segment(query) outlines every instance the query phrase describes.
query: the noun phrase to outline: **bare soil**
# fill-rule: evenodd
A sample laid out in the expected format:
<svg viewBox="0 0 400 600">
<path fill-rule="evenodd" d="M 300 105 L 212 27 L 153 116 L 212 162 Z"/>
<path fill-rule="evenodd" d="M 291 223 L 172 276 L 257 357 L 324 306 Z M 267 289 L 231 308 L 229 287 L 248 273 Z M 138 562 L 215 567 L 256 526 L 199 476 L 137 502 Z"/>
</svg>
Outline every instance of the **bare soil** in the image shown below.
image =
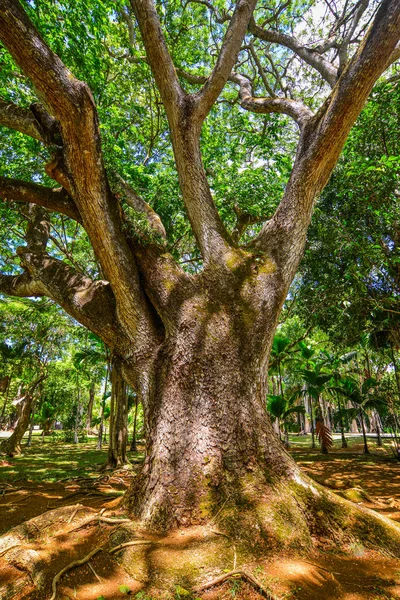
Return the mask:
<svg viewBox="0 0 400 600">
<path fill-rule="evenodd" d="M 263 597 L 253 586 L 237 577 L 203 592 L 186 597 L 187 588 L 172 584 L 168 591 L 158 592 L 155 584 L 157 569 L 170 563 L 172 572 L 176 572 L 181 556 L 191 548 L 191 557 L 201 562 L 202 553 L 198 549 L 204 540 L 204 532 L 197 530 L 172 532 L 166 536 L 147 537 L 147 545 L 142 548 L 141 560 L 145 557 L 147 573 L 127 569 L 123 551 L 109 554 L 109 549 L 120 544 L 123 527 L 105 523 L 94 523 L 84 526 L 75 523 L 76 513 L 71 518 L 60 522 L 59 529 L 41 550 L 52 558 L 48 565 L 44 560 L 45 584 L 39 589 L 33 584 L 31 576 L 18 567 L 18 561 L 8 561 L 10 552 L 0 553 L 0 598 L 10 599 L 9 591 L 13 590 L 15 600 L 48 600 L 51 595 L 51 582 L 56 573 L 73 561 L 84 557 L 96 547 L 104 546 L 104 551 L 100 551 L 86 564 L 75 567 L 64 574 L 57 586 L 57 600 L 66 599 L 91 600 L 135 597 L 147 600 L 154 598 L 201 598 L 205 600 L 229 599 L 252 600 Z M 306 557 L 289 555 L 272 556 L 246 565 L 246 571 L 252 575 L 278 599 L 291 598 L 301 600 L 384 600 L 400 598 L 400 561 L 358 544 L 339 549 L 325 539 L 315 539 L 315 550 Z M 121 470 L 109 475 L 54 483 L 15 481 L 11 484 L 1 484 L 0 497 L 0 533 L 7 533 L 13 528 L 47 511 L 73 505 L 77 506 L 83 519 L 84 513 L 117 518 L 125 517 L 119 507 L 124 492 L 135 474 L 131 471 Z M 380 451 L 374 451 L 370 457 L 363 456 L 358 447 L 354 446 L 348 451 L 337 450 L 327 457 L 305 449 L 292 449 L 295 458 L 309 476 L 340 493 L 350 490 L 358 490 L 354 497 L 356 501 L 400 522 L 400 464 Z M 234 568 L 234 553 L 228 540 L 219 539 L 220 544 L 230 568 Z M 204 582 L 220 575 L 221 571 L 205 572 Z M 30 550 L 39 550 L 33 539 L 28 545 Z M 141 531 L 133 531 L 134 536 L 143 540 Z"/>
</svg>

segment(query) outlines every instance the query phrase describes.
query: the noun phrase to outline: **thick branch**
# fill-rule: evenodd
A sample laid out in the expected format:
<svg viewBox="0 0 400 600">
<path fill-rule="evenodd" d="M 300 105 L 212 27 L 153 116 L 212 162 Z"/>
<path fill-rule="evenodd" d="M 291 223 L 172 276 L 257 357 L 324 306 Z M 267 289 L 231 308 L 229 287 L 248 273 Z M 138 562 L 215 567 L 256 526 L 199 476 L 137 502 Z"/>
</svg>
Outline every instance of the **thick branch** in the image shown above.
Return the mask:
<svg viewBox="0 0 400 600">
<path fill-rule="evenodd" d="M 37 126 L 37 123 L 31 110 L 20 107 L 10 102 L 6 102 L 0 99 L 0 125 L 20 132 L 36 139 L 42 141 L 42 136 Z"/>
<path fill-rule="evenodd" d="M 324 57 L 302 45 L 296 38 L 283 33 L 264 29 L 256 24 L 255 20 L 251 18 L 249 26 L 249 31 L 256 37 L 262 40 L 270 43 L 274 43 L 285 46 L 291 50 L 306 63 L 318 71 L 331 87 L 335 86 L 337 79 L 337 69 L 327 60 Z"/>
<path fill-rule="evenodd" d="M 152 0 L 130 0 L 132 8 L 138 23 L 142 37 L 146 52 L 147 58 L 154 76 L 164 104 L 167 113 L 171 119 L 177 108 L 180 101 L 184 95 L 184 93 L 179 83 L 175 70 L 161 27 L 159 18 L 154 4 Z"/>
<path fill-rule="evenodd" d="M 76 203 L 96 255 L 117 299 L 118 311 L 121 322 L 132 334 L 139 328 L 147 328 L 150 337 L 153 324 L 141 287 L 135 261 L 125 235 L 118 205 L 110 189 L 103 164 L 97 113 L 91 93 L 87 86 L 75 78 L 45 43 L 29 20 L 19 3 L 15 0 L 3 0 L 0 10 L 0 37 L 26 75 L 30 78 L 58 120 L 62 139 L 65 162 L 71 182 L 71 195 Z"/>
<path fill-rule="evenodd" d="M 293 118 L 301 127 L 313 116 L 313 112 L 302 102 L 286 98 L 272 97 L 274 98 L 259 98 L 253 97 L 252 84 L 248 78 L 238 73 L 232 72 L 228 80 L 239 86 L 239 96 L 242 107 L 248 111 L 260 114 L 266 114 L 275 113 L 286 114 Z M 204 76 L 200 76 L 189 73 L 182 70 L 177 71 L 181 77 L 190 83 L 195 84 L 203 83 L 208 79 Z"/>
<path fill-rule="evenodd" d="M 0 293 L 5 295 L 21 297 L 42 296 L 46 295 L 40 282 L 32 280 L 28 273 L 23 273 L 16 276 L 0 273 Z"/>
<path fill-rule="evenodd" d="M 387 66 L 389 66 L 400 59 L 400 44 L 396 46 L 389 58 L 389 60 Z"/>
<path fill-rule="evenodd" d="M 303 132 L 292 173 L 283 198 L 274 216 L 264 227 L 259 237 L 255 242 L 256 246 L 267 248 L 281 266 L 284 277 L 287 282 L 292 280 L 304 247 L 307 229 L 309 224 L 314 200 L 326 184 L 335 165 L 351 128 L 362 109 L 375 82 L 385 69 L 400 37 L 400 3 L 396 0 L 383 0 L 372 25 L 354 57 L 344 71 L 338 83 L 319 112 L 306 126 Z"/>
<path fill-rule="evenodd" d="M 81 98 L 81 83 L 75 79 L 59 58 L 50 50 L 32 24 L 20 4 L 17 0 L 2 0 L 0 11 L 0 32 L 1 40 L 25 74 L 34 82 L 36 88 L 52 109 L 56 117 L 69 116 L 69 118 L 78 111 Z"/>
<path fill-rule="evenodd" d="M 216 63 L 213 70 L 203 88 L 197 95 L 198 109 L 203 119 L 206 116 L 217 99 L 226 83 L 236 62 L 249 22 L 254 10 L 257 0 L 238 0 L 234 13 L 230 21 L 223 44 Z"/>
<path fill-rule="evenodd" d="M 55 188 L 51 189 L 41 185 L 16 179 L 10 179 L 0 176 L 0 197 L 7 200 L 31 203 L 41 206 L 53 212 L 57 212 L 65 215 L 81 223 L 81 218 L 78 210 L 72 199 L 68 195 L 64 189 L 60 188 Z"/>
<path fill-rule="evenodd" d="M 348 48 L 360 20 L 362 16 L 368 7 L 369 3 L 369 0 L 360 0 L 360 1 L 354 12 L 350 27 L 347 33 L 343 39 L 340 45 L 339 50 L 339 72 L 341 72 L 347 63 L 348 57 Z"/>
<path fill-rule="evenodd" d="M 60 261 L 45 254 L 40 255 L 30 252 L 27 248 L 21 249 L 19 250 L 26 272 L 16 276 L 0 274 L 0 292 L 7 295 L 20 297 L 43 296 L 49 297 L 62 307 L 68 314 L 102 338 L 112 349 L 118 340 L 124 340 L 117 324 L 115 300 L 108 282 L 104 281 L 93 281 L 77 272 L 71 267 Z"/>
</svg>

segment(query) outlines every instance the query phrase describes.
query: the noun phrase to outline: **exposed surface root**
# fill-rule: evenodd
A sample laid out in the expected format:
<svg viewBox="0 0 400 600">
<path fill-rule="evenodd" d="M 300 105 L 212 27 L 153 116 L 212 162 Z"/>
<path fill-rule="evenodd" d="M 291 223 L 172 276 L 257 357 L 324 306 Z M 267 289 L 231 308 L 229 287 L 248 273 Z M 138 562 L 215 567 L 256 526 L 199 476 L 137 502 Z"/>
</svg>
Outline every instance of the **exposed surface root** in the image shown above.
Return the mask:
<svg viewBox="0 0 400 600">
<path fill-rule="evenodd" d="M 239 577 L 247 581 L 253 585 L 262 595 L 270 600 L 280 600 L 268 590 L 253 576 L 245 571 L 241 570 L 234 570 L 215 578 L 207 583 L 198 586 L 191 591 L 198 593 L 204 592 L 205 590 L 220 584 L 230 579 Z"/>
<path fill-rule="evenodd" d="M 115 553 L 125 548 L 133 546 L 142 545 L 153 545 L 154 543 L 153 541 L 145 540 L 136 540 L 128 542 L 127 542 L 120 544 L 119 545 L 115 547 L 110 549 L 109 552 L 111 554 Z"/>
<path fill-rule="evenodd" d="M 75 531 L 82 528 L 94 523 L 100 523 L 113 524 L 111 525 L 118 524 L 129 523 L 133 522 L 129 519 L 125 519 L 123 518 L 121 519 L 104 517 L 100 515 L 95 515 L 79 525 L 79 526 L 74 528 L 73 531 Z"/>
<path fill-rule="evenodd" d="M 49 600 L 55 600 L 56 596 L 57 588 L 57 584 L 58 582 L 64 574 L 73 568 L 84 564 L 88 562 L 92 557 L 103 549 L 103 547 L 98 547 L 93 550 L 86 556 L 81 559 L 72 562 L 57 573 L 53 579 L 52 584 L 52 595 Z"/>
<path fill-rule="evenodd" d="M 400 556 L 400 527 L 393 521 L 341 497 L 304 476 L 296 480 L 263 487 L 249 476 L 236 499 L 233 495 L 214 506 L 208 524 L 162 533 L 139 530 L 141 524 L 116 513 L 99 512 L 78 504 L 49 511 L 14 528 L 0 538 L 0 563 L 18 570 L 28 585 L 30 577 L 40 596 L 25 596 L 44 599 L 56 594 L 64 594 L 72 579 L 86 573 L 85 577 L 102 595 L 101 586 L 106 584 L 111 571 L 120 573 L 120 583 L 128 579 L 133 590 L 155 591 L 154 599 L 160 591 L 173 590 L 176 584 L 199 595 L 230 580 L 236 585 L 251 586 L 266 598 L 277 599 L 275 587 L 270 590 L 267 567 L 264 578 L 259 578 L 255 569 L 256 561 L 275 554 L 301 556 L 323 545 L 324 549 L 365 552 L 370 546 L 391 556 Z M 0 583 L 0 598 L 19 598 L 20 580 L 8 585 L 3 597 Z M 304 561 L 311 568 L 324 570 L 332 582 L 339 573 L 330 567 Z M 78 574 L 60 578 L 75 567 L 79 568 Z M 95 565 L 88 564 L 93 558 Z"/>
</svg>

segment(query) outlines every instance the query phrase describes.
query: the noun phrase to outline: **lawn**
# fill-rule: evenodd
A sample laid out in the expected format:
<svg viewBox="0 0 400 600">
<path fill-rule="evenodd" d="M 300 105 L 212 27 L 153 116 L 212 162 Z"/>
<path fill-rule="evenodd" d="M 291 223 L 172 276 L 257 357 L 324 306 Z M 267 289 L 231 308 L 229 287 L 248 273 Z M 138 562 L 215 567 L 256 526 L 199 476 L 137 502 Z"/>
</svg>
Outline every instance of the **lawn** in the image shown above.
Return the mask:
<svg viewBox="0 0 400 600">
<path fill-rule="evenodd" d="M 97 437 L 89 436 L 87 442 L 76 444 L 57 441 L 51 436 L 43 437 L 40 431 L 35 431 L 32 440 L 32 445 L 28 448 L 25 444 L 26 436 L 22 443 L 23 455 L 0 460 L 0 480 L 10 483 L 22 480 L 38 482 L 52 482 L 81 477 L 97 477 L 101 465 L 105 463 L 107 457 L 108 445 L 104 444 L 101 450 L 97 449 Z M 130 453 L 130 458 L 136 461 L 143 459 L 143 452 Z"/>
</svg>

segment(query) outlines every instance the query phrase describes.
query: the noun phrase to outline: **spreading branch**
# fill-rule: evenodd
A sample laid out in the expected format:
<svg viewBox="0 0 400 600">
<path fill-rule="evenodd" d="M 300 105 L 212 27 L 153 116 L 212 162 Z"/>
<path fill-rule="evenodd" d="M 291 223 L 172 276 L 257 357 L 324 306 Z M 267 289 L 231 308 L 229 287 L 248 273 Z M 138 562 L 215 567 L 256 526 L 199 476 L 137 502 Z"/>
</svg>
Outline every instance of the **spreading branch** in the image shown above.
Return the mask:
<svg viewBox="0 0 400 600">
<path fill-rule="evenodd" d="M 36 120 L 31 110 L 20 107 L 10 102 L 6 102 L 0 99 L 0 125 L 22 133 L 38 140 L 42 141 L 42 136 L 37 126 Z"/>
<path fill-rule="evenodd" d="M 351 128 L 362 109 L 374 84 L 385 69 L 400 37 L 400 3 L 396 0 L 383 0 L 370 29 L 355 55 L 345 69 L 333 91 L 315 117 L 308 122 L 301 137 L 293 169 L 282 200 L 274 216 L 264 227 L 254 242 L 255 246 L 267 248 L 281 266 L 285 281 L 290 282 L 297 268 L 298 262 L 304 247 L 307 229 L 310 221 L 314 199 L 321 191 L 326 184 L 335 165 Z"/>
<path fill-rule="evenodd" d="M 119 316 L 127 330 L 134 332 L 139 328 L 147 329 L 150 338 L 153 328 L 153 320 L 149 313 L 147 304 L 142 292 L 136 264 L 124 232 L 118 205 L 110 189 L 102 158 L 98 118 L 92 95 L 86 84 L 76 79 L 57 56 L 45 43 L 30 21 L 20 4 L 14 0 L 3 0 L 0 10 L 0 38 L 26 76 L 30 78 L 59 123 L 65 160 L 71 185 L 71 193 L 82 217 L 83 224 L 91 242 L 96 255 L 117 299 Z"/>
<path fill-rule="evenodd" d="M 118 176 L 118 181 L 125 194 L 126 203 L 137 212 L 143 214 L 152 230 L 163 238 L 166 238 L 166 233 L 165 228 L 159 216 L 150 205 L 141 198 L 136 192 L 122 177 Z"/>
<path fill-rule="evenodd" d="M 48 297 L 58 304 L 71 316 L 104 340 L 109 347 L 114 348 L 117 342 L 121 343 L 125 338 L 117 325 L 115 300 L 108 282 L 102 280 L 94 281 L 78 273 L 67 264 L 44 253 L 38 254 L 30 251 L 27 247 L 18 250 L 26 272 L 15 276 L 0 273 L 0 293 L 20 297 Z"/>
<path fill-rule="evenodd" d="M 249 26 L 249 30 L 255 37 L 267 42 L 281 45 L 291 50 L 301 59 L 307 64 L 317 70 L 323 78 L 333 88 L 337 81 L 338 75 L 337 68 L 325 58 L 316 52 L 306 47 L 295 38 L 286 34 L 269 29 L 265 29 L 257 24 L 255 20 L 251 18 Z"/>
<path fill-rule="evenodd" d="M 30 297 L 35 296 L 39 297 L 45 295 L 45 292 L 39 281 L 35 281 L 30 277 L 28 273 L 24 273 L 15 276 L 2 273 L 0 273 L 0 293 L 10 296 L 23 297 Z"/>
<path fill-rule="evenodd" d="M 180 102 L 184 95 L 176 74 L 175 68 L 166 43 L 155 6 L 152 0 L 131 0 L 131 5 L 139 26 L 146 52 L 147 58 L 162 98 L 165 108 L 170 120 L 174 118 Z"/>
<path fill-rule="evenodd" d="M 0 176 L 0 197 L 4 200 L 31 203 L 41 206 L 49 210 L 63 214 L 81 223 L 81 218 L 78 210 L 75 204 L 63 188 L 49 188 L 35 183 L 22 181 L 23 180 L 5 178 Z"/>
<path fill-rule="evenodd" d="M 243 75 L 232 71 L 228 80 L 233 83 L 239 86 L 239 97 L 242 108 L 246 110 L 260 114 L 266 114 L 275 113 L 286 114 L 292 118 L 302 127 L 313 116 L 313 112 L 306 105 L 300 101 L 275 96 L 270 98 L 258 98 L 253 96 L 252 83 L 250 79 Z M 206 81 L 208 77 L 191 74 L 180 69 L 178 72 L 181 77 L 190 83 L 195 84 L 200 84 Z"/>
<path fill-rule="evenodd" d="M 219 96 L 229 77 L 236 62 L 249 22 L 254 10 L 257 0 L 238 0 L 215 65 L 202 90 L 197 95 L 197 109 L 203 120 Z"/>
</svg>

